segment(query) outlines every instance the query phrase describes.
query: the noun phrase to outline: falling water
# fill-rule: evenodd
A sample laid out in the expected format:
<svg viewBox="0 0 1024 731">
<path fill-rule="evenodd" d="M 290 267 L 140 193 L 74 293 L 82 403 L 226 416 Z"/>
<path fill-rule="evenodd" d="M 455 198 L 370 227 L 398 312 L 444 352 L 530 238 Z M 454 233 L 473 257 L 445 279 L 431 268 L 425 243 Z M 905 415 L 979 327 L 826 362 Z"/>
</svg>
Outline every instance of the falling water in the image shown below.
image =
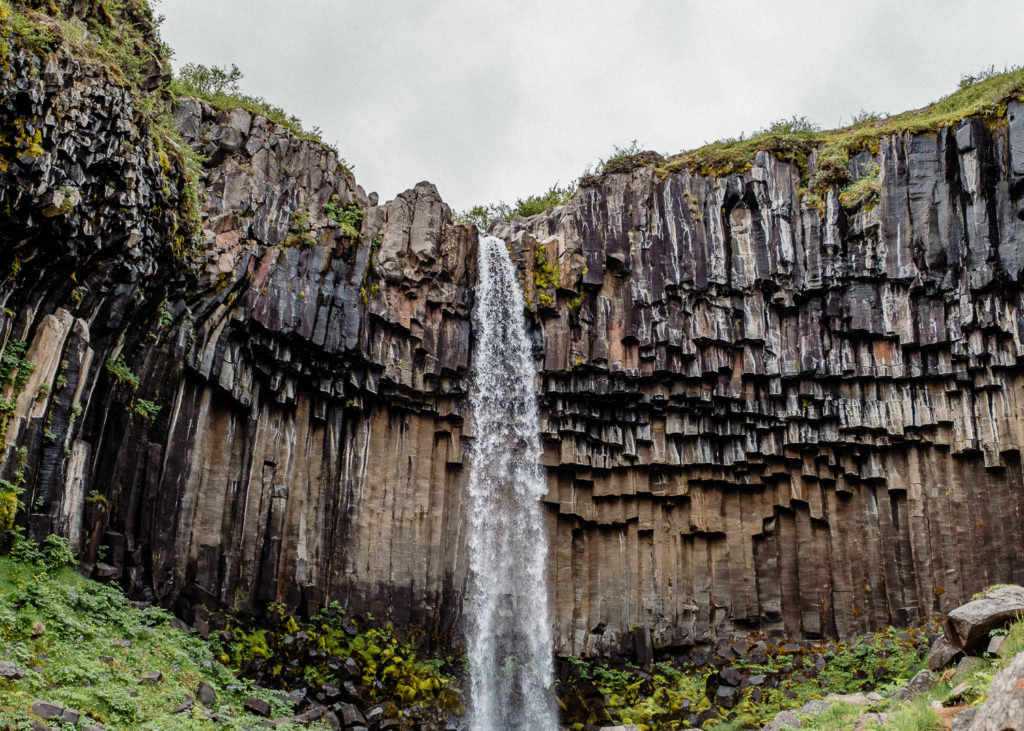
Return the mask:
<svg viewBox="0 0 1024 731">
<path fill-rule="evenodd" d="M 495 236 L 481 237 L 475 316 L 477 332 L 471 402 L 476 436 L 470 462 L 470 524 L 469 651 L 471 683 L 471 728 L 475 731 L 502 731 L 509 730 L 552 731 L 558 728 L 550 687 L 553 679 L 552 647 L 545 574 L 546 546 L 541 499 L 547 489 L 540 461 L 539 425 L 534 390 L 535 369 L 526 332 L 522 292 L 504 242 Z"/>
</svg>

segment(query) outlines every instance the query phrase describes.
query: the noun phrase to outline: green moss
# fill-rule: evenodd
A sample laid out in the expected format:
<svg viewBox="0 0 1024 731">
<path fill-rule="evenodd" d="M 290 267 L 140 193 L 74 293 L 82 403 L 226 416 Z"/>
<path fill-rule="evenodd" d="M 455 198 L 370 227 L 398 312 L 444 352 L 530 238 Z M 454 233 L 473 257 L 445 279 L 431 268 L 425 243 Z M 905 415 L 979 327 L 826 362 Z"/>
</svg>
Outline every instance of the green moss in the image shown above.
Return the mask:
<svg viewBox="0 0 1024 731">
<path fill-rule="evenodd" d="M 863 176 L 844 188 L 839 195 L 839 201 L 843 208 L 850 212 L 863 208 L 868 211 L 877 203 L 880 197 L 881 189 L 878 177 L 880 167 L 876 164 L 872 164 L 870 170 Z"/>
</svg>

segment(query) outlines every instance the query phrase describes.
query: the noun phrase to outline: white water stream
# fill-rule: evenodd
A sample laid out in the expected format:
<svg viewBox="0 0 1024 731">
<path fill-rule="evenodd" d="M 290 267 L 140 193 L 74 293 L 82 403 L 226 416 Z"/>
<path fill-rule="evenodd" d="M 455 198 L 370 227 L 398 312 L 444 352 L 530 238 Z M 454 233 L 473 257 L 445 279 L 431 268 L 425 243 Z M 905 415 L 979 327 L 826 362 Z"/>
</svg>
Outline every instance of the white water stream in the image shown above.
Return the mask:
<svg viewBox="0 0 1024 731">
<path fill-rule="evenodd" d="M 479 274 L 474 315 L 476 334 L 471 400 L 475 438 L 470 457 L 469 597 L 470 724 L 473 731 L 556 731 L 558 726 L 551 686 L 553 681 L 552 638 L 549 619 L 545 570 L 547 549 L 541 500 L 547 489 L 542 467 L 536 399 L 534 390 L 535 368 L 526 331 L 522 290 L 503 240 L 485 235 L 479 242 Z"/>
</svg>

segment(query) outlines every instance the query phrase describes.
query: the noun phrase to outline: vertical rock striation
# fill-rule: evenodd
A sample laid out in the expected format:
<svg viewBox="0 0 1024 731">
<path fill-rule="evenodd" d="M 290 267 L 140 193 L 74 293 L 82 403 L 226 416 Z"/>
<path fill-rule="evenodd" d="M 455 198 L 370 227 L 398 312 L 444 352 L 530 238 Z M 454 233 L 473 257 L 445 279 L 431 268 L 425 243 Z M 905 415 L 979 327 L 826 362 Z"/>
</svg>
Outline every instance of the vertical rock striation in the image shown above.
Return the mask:
<svg viewBox="0 0 1024 731">
<path fill-rule="evenodd" d="M 647 166 L 607 176 L 558 210 L 500 225 L 496 233 L 511 243 L 530 308 L 547 476 L 548 573 L 558 653 L 630 651 L 635 643 L 682 647 L 753 629 L 799 637 L 842 636 L 945 611 L 991 582 L 1024 582 L 1023 532 L 1024 319 L 1020 280 L 1024 258 L 1024 113 L 1012 103 L 1003 121 L 969 119 L 933 134 L 891 136 L 850 162 L 853 178 L 878 164 L 878 204 L 846 211 L 832 190 L 822 211 L 802 203 L 799 168 L 761 152 L 748 172 L 715 178 Z M 131 93 L 100 71 L 58 53 L 44 59 L 12 43 L 0 71 L 0 301 L 0 339 L 7 348 L 22 340 L 35 369 L 20 390 L 7 386 L 4 476 L 11 477 L 24 447 L 24 512 L 17 517 L 38 536 L 55 529 L 71 536 L 89 569 L 187 613 L 197 602 L 254 612 L 271 599 L 308 610 L 335 598 L 352 610 L 446 635 L 458 627 L 466 578 L 464 445 L 474 436 L 466 396 L 476 232 L 456 225 L 434 187 L 424 182 L 383 206 L 361 190 L 333 153 L 245 110 L 222 111 L 185 98 L 174 109 L 180 134 L 207 158 L 201 189 L 203 244 L 192 260 L 183 251 L 179 174 Z M 328 213 L 341 207 L 362 213 L 358 238 Z"/>
<path fill-rule="evenodd" d="M 553 577 L 561 652 L 585 652 L 630 645 L 625 628 L 641 625 L 662 645 L 684 645 L 754 628 L 795 636 L 844 636 L 945 611 L 991 582 L 1020 579 L 1024 566 L 1020 545 L 999 538 L 1024 530 L 1021 466 L 1022 249 L 1024 233 L 1020 204 L 1024 125 L 1019 105 L 1011 105 L 1005 127 L 970 119 L 932 135 L 885 137 L 877 150 L 850 161 L 853 178 L 872 161 L 880 165 L 878 205 L 848 211 L 831 192 L 823 214 L 801 203 L 799 168 L 760 152 L 749 172 L 716 179 L 682 173 L 663 177 L 651 166 L 608 177 L 552 213 L 503 225 L 496 231 L 520 249 L 528 286 L 542 260 L 558 263 L 557 285 L 547 298 L 534 294 L 543 364 L 542 413 L 555 523 Z"/>
</svg>

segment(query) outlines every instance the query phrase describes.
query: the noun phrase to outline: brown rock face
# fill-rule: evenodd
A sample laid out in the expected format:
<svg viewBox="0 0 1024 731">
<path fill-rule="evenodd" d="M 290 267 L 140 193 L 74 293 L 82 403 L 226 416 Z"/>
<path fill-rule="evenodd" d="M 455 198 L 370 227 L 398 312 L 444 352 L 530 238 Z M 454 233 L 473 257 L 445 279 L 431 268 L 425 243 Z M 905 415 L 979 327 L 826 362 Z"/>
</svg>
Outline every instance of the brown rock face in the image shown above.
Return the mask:
<svg viewBox="0 0 1024 731">
<path fill-rule="evenodd" d="M 548 474 L 549 580 L 559 653 L 632 652 L 635 636 L 650 636 L 654 648 L 694 644 L 753 629 L 804 637 L 841 636 L 946 611 L 993 582 L 1024 582 L 1024 555 L 1013 537 L 1024 533 L 1022 472 L 1024 312 L 1019 281 L 1024 260 L 1024 226 L 1019 209 L 1024 173 L 1024 116 L 1014 107 L 1004 124 L 969 121 L 931 135 L 889 137 L 850 166 L 880 165 L 878 205 L 847 212 L 830 193 L 824 213 L 800 203 L 801 170 L 762 153 L 748 172 L 718 179 L 643 169 L 612 174 L 561 209 L 497 227 L 512 247 L 532 309 Z M 451 223 L 451 212 L 427 182 L 381 206 L 364 194 L 334 154 L 257 116 L 183 100 L 174 111 L 182 135 L 208 158 L 201 192 L 204 245 L 196 265 L 174 256 L 176 190 L 168 190 L 151 138 L 140 132 L 131 96 L 63 61 L 44 74 L 14 45 L 1 76 L 0 130 L 39 129 L 41 153 L 6 159 L 0 169 L 2 342 L 24 341 L 35 369 L 7 419 L 5 477 L 25 447 L 25 521 L 38 536 L 55 529 L 70 536 L 91 567 L 101 562 L 134 592 L 186 610 L 199 601 L 250 611 L 273 599 L 308 611 L 336 599 L 350 610 L 447 634 L 457 631 L 466 576 L 463 450 L 473 437 L 465 396 L 473 343 L 471 324 L 476 232 Z M 348 207 L 363 214 L 358 238 L 328 212 Z"/>
</svg>

